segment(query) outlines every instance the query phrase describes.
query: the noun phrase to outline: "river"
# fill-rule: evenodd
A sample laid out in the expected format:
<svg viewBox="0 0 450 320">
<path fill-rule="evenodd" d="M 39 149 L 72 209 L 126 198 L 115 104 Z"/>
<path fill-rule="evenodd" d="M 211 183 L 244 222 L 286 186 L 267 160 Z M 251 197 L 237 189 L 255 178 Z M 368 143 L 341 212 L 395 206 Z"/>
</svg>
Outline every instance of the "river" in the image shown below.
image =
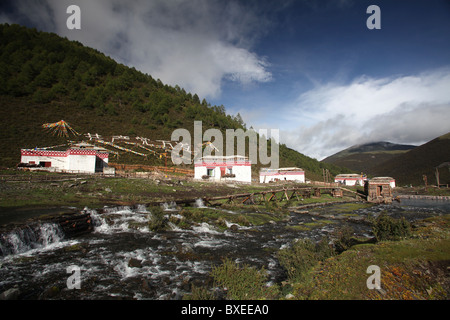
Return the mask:
<svg viewBox="0 0 450 320">
<path fill-rule="evenodd" d="M 286 276 L 276 257 L 276 251 L 290 245 L 294 239 L 307 238 L 317 241 L 324 235 L 329 235 L 337 228 L 345 224 L 352 226 L 357 236 L 372 238 L 369 224 L 363 221 L 368 214 L 375 216 L 384 212 L 396 217 L 404 216 L 410 221 L 450 213 L 450 201 L 410 200 L 406 199 L 391 205 L 379 205 L 347 212 L 346 218 L 339 219 L 338 205 L 324 206 L 300 213 L 292 211 L 286 219 L 257 226 L 230 226 L 224 232 L 207 223 L 197 224 L 188 229 L 182 229 L 172 224 L 171 230 L 160 232 L 149 231 L 147 224 L 152 218 L 152 214 L 145 206 L 105 208 L 102 213 L 86 208 L 93 220 L 95 227 L 93 232 L 68 240 L 57 225 L 43 223 L 37 227 L 3 234 L 0 240 L 0 293 L 9 290 L 15 291 L 18 299 L 86 299 L 90 300 L 107 299 L 132 299 L 173 300 L 180 299 L 189 292 L 192 285 L 212 287 L 212 283 L 209 274 L 213 265 L 219 265 L 225 256 L 237 262 L 265 268 L 269 275 L 269 282 L 280 283 Z M 79 270 L 79 289 L 69 287 L 68 279 L 74 275 L 71 265 Z M 166 216 L 179 217 L 179 211 L 167 203 L 164 207 Z M 309 228 L 297 228 L 305 225 L 314 226 Z M 231 215 L 237 213 L 226 211 Z"/>
</svg>

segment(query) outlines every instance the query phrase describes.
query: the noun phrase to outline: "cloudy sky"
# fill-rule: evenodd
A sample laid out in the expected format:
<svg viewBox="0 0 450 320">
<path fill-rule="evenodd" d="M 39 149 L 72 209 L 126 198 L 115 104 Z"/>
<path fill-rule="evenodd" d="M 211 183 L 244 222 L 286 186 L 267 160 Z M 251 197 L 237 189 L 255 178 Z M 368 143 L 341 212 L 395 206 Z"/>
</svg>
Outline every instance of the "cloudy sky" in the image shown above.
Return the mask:
<svg viewBox="0 0 450 320">
<path fill-rule="evenodd" d="M 356 144 L 379 141 L 419 145 L 450 131 L 450 0 L 181 0 L 24 0 L 4 1 L 0 3 L 0 22 L 16 23 L 55 33 L 95 48 L 118 61 L 160 79 L 165 83 L 182 87 L 214 105 L 224 105 L 229 114 L 241 114 L 248 127 L 252 126 L 256 129 L 279 129 L 281 142 L 307 155 L 319 159 Z M 66 23 L 70 15 L 66 12 L 68 5 L 78 5 L 81 10 L 81 30 L 68 30 Z M 379 5 L 381 29 L 368 29 L 366 23 L 371 14 L 366 12 L 371 4 Z"/>
</svg>

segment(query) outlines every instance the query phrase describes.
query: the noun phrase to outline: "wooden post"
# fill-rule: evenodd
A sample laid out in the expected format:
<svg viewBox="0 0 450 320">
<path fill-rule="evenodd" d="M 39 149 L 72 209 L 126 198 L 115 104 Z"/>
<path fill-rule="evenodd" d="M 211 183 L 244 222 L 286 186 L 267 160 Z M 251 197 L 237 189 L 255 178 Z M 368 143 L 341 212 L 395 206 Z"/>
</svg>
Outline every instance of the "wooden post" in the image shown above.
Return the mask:
<svg viewBox="0 0 450 320">
<path fill-rule="evenodd" d="M 437 167 L 436 166 L 436 170 L 435 174 L 437 183 L 438 190 L 439 188 L 440 183 L 439 178 L 439 171 Z"/>
<path fill-rule="evenodd" d="M 262 201 L 266 202 L 265 195 L 267 193 L 263 192 L 261 194 Z"/>
<path fill-rule="evenodd" d="M 269 203 L 272 199 L 273 198 L 277 199 L 276 198 L 275 192 L 272 192 L 272 194 L 269 199 L 268 201 Z"/>
</svg>

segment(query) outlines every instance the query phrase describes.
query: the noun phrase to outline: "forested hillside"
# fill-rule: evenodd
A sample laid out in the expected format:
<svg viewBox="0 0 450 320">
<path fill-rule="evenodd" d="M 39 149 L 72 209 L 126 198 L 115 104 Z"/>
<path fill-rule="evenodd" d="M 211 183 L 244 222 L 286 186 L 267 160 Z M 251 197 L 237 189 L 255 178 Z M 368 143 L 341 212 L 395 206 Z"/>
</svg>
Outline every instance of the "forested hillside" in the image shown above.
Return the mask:
<svg viewBox="0 0 450 320">
<path fill-rule="evenodd" d="M 162 139 L 169 140 L 174 128 L 185 128 L 193 132 L 194 120 L 202 120 L 203 129 L 216 128 L 223 132 L 227 129 L 245 129 L 246 125 L 239 114 L 235 115 L 227 114 L 224 105 L 213 106 L 204 99 L 201 101 L 197 94 L 188 92 L 178 86 L 172 87 L 165 84 L 149 75 L 118 63 L 96 50 L 86 47 L 78 42 L 62 38 L 55 34 L 42 32 L 17 25 L 2 24 L 0 28 L 0 118 L 2 129 L 0 139 L 0 166 L 15 166 L 20 160 L 20 148 L 52 146 L 65 143 L 68 139 L 50 135 L 42 129 L 42 124 L 64 120 L 80 133 L 97 133 L 103 136 L 124 135 L 146 137 L 153 140 Z M 302 166 L 312 178 L 321 179 L 323 168 L 328 168 L 333 175 L 346 170 L 327 164 L 322 164 L 317 161 L 288 148 L 284 145 L 280 145 L 280 166 Z M 123 162 L 144 162 L 148 164 L 163 164 L 163 160 L 158 157 L 145 159 L 131 155 L 123 155 L 116 161 Z"/>
</svg>

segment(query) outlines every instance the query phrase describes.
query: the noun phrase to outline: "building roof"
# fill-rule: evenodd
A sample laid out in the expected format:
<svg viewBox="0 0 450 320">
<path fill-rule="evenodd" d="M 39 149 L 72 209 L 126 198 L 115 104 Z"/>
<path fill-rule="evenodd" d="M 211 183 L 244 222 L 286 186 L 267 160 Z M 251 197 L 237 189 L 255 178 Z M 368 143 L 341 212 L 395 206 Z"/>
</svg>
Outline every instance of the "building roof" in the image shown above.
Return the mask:
<svg viewBox="0 0 450 320">
<path fill-rule="evenodd" d="M 395 181 L 395 179 L 391 177 L 375 177 L 371 179 L 370 178 L 369 182 L 376 183 L 390 183 L 391 181 Z"/>
<path fill-rule="evenodd" d="M 109 152 L 109 150 L 102 147 L 96 146 L 92 144 L 87 143 L 83 141 L 82 142 L 74 144 L 70 149 L 89 149 L 98 151 L 103 152 Z"/>
<path fill-rule="evenodd" d="M 339 174 L 335 176 L 337 177 L 335 178 L 362 178 L 361 174 Z"/>
<path fill-rule="evenodd" d="M 289 167 L 285 168 L 261 168 L 260 172 L 281 172 L 298 171 L 305 171 L 301 168 L 295 167 Z"/>
<path fill-rule="evenodd" d="M 211 162 L 222 161 L 220 162 L 227 161 L 247 161 L 249 157 L 237 155 L 227 156 L 217 156 L 213 155 L 215 156 L 205 156 L 197 159 L 196 161 L 203 162 Z"/>
</svg>

